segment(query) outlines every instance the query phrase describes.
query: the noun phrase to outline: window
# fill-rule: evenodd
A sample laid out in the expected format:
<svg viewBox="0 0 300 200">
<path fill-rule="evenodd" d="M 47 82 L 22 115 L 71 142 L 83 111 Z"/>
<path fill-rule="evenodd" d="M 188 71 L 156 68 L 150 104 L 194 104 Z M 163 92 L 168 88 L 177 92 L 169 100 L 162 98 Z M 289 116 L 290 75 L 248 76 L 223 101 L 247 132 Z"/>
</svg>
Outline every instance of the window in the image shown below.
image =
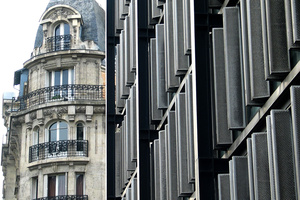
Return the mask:
<svg viewBox="0 0 300 200">
<path fill-rule="evenodd" d="M 67 178 L 66 174 L 59 174 L 57 175 L 49 175 L 48 177 L 46 176 L 48 190 L 47 195 L 47 197 L 53 197 L 62 195 L 66 195 L 67 188 L 67 184 L 66 176 Z"/>
<path fill-rule="evenodd" d="M 84 175 L 82 174 L 76 174 L 76 194 L 77 196 L 81 196 L 84 195 Z"/>
<path fill-rule="evenodd" d="M 84 133 L 84 127 L 83 123 L 78 123 L 77 126 L 77 142 L 76 140 L 77 144 L 77 151 L 83 151 L 83 147 Z"/>
<path fill-rule="evenodd" d="M 70 49 L 70 38 L 71 40 L 70 33 L 70 29 L 69 24 L 65 23 L 61 22 L 63 23 L 61 23 L 55 27 L 54 34 L 55 37 L 54 42 L 55 51 L 64 50 Z"/>
<path fill-rule="evenodd" d="M 34 145 L 39 144 L 39 134 L 40 130 L 38 126 L 37 128 L 34 129 L 33 133 L 32 144 Z"/>
<path fill-rule="evenodd" d="M 71 98 L 74 94 L 73 90 L 67 87 L 69 85 L 74 84 L 74 69 L 72 68 L 73 69 L 68 69 L 52 71 L 49 72 L 49 86 L 54 86 L 54 91 L 52 91 L 50 97 L 53 99 L 60 99 L 61 97 L 65 99 L 66 98 Z"/>
<path fill-rule="evenodd" d="M 68 143 L 65 141 L 68 140 L 68 125 L 67 123 L 63 121 L 59 121 L 52 124 L 49 128 L 49 151 L 50 155 L 58 155 L 62 156 L 64 151 L 65 153 L 68 149 Z"/>
<path fill-rule="evenodd" d="M 38 177 L 33 177 L 32 180 L 32 194 L 31 192 L 32 199 L 37 199 L 38 197 Z"/>
</svg>

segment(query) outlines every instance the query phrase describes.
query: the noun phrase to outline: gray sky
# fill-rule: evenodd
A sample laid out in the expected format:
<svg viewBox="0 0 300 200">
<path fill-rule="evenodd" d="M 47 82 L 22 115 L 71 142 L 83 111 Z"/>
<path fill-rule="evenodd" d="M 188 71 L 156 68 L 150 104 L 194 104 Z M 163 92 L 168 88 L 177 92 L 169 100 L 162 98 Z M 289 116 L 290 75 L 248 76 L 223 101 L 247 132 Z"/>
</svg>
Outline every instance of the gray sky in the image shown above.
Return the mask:
<svg viewBox="0 0 300 200">
<path fill-rule="evenodd" d="M 39 23 L 39 19 L 45 10 L 47 5 L 50 0 L 0 0 L 0 17 L 1 21 L 0 36 L 1 43 L 0 54 L 0 91 L 1 99 L 0 112 L 2 116 L 2 96 L 3 92 L 12 92 L 19 93 L 13 87 L 14 72 L 23 67 L 23 63 L 29 59 L 34 46 L 35 38 Z M 0 122 L 0 141 L 2 141 L 2 136 L 6 133 L 6 129 L 3 124 L 3 120 L 1 115 Z M 105 10 L 106 8 L 106 0 L 96 0 Z M 2 193 L 2 170 L 0 167 L 0 193 Z M 0 153 L 2 149 L 0 148 Z"/>
</svg>

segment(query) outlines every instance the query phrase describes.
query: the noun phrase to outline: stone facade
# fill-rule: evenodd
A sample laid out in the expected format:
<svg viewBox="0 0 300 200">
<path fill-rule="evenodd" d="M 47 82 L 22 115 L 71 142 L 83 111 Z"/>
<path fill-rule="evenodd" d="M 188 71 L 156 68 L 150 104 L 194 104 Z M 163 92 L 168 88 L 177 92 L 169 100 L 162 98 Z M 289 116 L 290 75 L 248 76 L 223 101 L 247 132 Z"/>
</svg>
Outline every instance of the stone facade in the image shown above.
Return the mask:
<svg viewBox="0 0 300 200">
<path fill-rule="evenodd" d="M 12 200 L 45 199 L 52 199 L 62 195 L 67 199 L 75 198 L 100 200 L 106 197 L 105 183 L 106 140 L 105 129 L 105 67 L 101 64 L 105 56 L 104 52 L 99 49 L 94 41 L 83 41 L 79 33 L 83 26 L 85 20 L 82 14 L 70 4 L 66 5 L 58 4 L 48 7 L 42 16 L 40 24 L 43 28 L 43 44 L 34 49 L 31 59 L 25 62 L 23 68 L 15 73 L 15 85 L 20 85 L 21 90 L 18 98 L 12 100 L 7 98 L 3 102 L 3 117 L 8 131 L 2 147 L 2 164 L 4 177 L 3 192 L 4 199 Z M 92 0 L 93 5 L 105 12 Z M 54 3 L 50 1 L 49 5 Z"/>
</svg>

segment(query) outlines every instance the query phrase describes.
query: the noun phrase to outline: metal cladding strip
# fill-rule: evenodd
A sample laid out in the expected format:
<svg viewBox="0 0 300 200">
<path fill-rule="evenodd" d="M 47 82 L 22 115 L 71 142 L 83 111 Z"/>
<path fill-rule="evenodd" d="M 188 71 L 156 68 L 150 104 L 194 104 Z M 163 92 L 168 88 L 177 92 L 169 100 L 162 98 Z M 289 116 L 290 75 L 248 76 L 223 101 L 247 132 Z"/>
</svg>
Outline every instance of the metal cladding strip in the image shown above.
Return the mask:
<svg viewBox="0 0 300 200">
<path fill-rule="evenodd" d="M 233 200 L 234 198 L 234 190 L 233 186 L 234 188 L 233 177 L 233 167 L 232 162 L 234 161 L 230 160 L 229 163 L 229 175 L 230 189 L 230 199 Z"/>
<path fill-rule="evenodd" d="M 124 33 L 125 42 L 124 43 L 124 54 L 125 60 L 124 58 L 125 80 L 125 86 L 129 87 L 134 84 L 135 79 L 135 75 L 130 71 L 130 56 L 131 58 L 130 49 L 131 45 L 130 34 L 131 36 L 130 27 L 130 16 L 126 16 L 125 20 L 124 21 L 125 26 L 124 29 L 125 30 Z"/>
<path fill-rule="evenodd" d="M 176 131 L 176 140 L 177 162 L 177 175 L 178 179 L 177 184 L 178 192 L 179 196 L 189 196 L 193 193 L 193 189 L 192 184 L 189 184 L 188 175 L 188 165 L 187 144 L 188 146 L 187 139 L 187 125 L 185 120 L 187 115 L 185 107 L 186 102 L 185 99 L 186 94 L 184 93 L 179 93 L 176 97 L 175 105 Z"/>
<path fill-rule="evenodd" d="M 154 179 L 155 179 L 154 181 L 155 199 L 160 199 L 160 170 L 159 159 L 160 161 L 159 148 L 160 142 L 157 138 L 155 141 L 154 139 Z"/>
<path fill-rule="evenodd" d="M 184 28 L 184 52 L 186 55 L 191 53 L 191 29 L 190 12 L 190 0 L 183 0 L 183 14 L 184 22 L 183 20 Z"/>
<path fill-rule="evenodd" d="M 271 199 L 275 199 L 275 189 L 274 172 L 274 167 L 273 154 L 272 139 L 273 141 L 272 134 L 271 121 L 271 117 L 269 116 L 267 116 L 266 119 L 267 136 L 268 150 L 268 154 L 269 168 L 270 186 Z"/>
<path fill-rule="evenodd" d="M 241 76 L 242 78 L 241 65 L 240 52 L 241 52 L 240 48 L 241 46 L 239 36 L 240 23 L 239 20 L 239 9 L 235 7 L 229 7 L 224 9 L 223 16 L 224 45 L 225 59 L 225 65 L 226 87 L 227 109 L 228 129 L 240 129 L 245 127 L 245 108 L 243 96 L 243 90 Z"/>
<path fill-rule="evenodd" d="M 130 120 L 132 116 L 131 110 L 132 112 L 131 103 L 132 99 L 127 99 L 126 102 L 126 119 L 125 126 L 126 134 L 125 132 L 126 138 L 126 153 L 127 167 L 127 171 L 134 171 L 135 169 L 135 163 L 133 162 L 132 161 L 131 147 L 133 146 L 132 142 L 133 132 L 131 131 L 133 125 L 131 120 L 130 122 Z"/>
<path fill-rule="evenodd" d="M 298 0 L 291 0 L 292 16 L 293 35 L 293 42 L 295 43 L 299 43 L 300 41 L 300 5 Z"/>
<path fill-rule="evenodd" d="M 121 141 L 121 134 L 120 132 L 116 132 L 115 135 L 115 194 L 119 197 L 122 191 L 121 174 L 122 174 L 121 170 L 122 156 L 122 151 L 121 146 L 122 148 Z"/>
<path fill-rule="evenodd" d="M 186 115 L 187 133 L 187 141 L 188 145 L 187 145 L 188 165 L 188 177 L 189 183 L 194 183 L 195 179 L 195 167 L 194 162 L 195 158 L 194 153 L 194 143 L 193 126 L 194 128 L 193 119 L 193 112 L 192 93 L 193 89 L 191 88 L 193 87 L 192 80 L 192 75 L 190 74 L 186 80 L 185 88 L 186 94 L 186 109 L 187 117 Z"/>
<path fill-rule="evenodd" d="M 166 109 L 168 106 L 167 97 L 167 93 L 165 87 L 165 51 L 164 47 L 165 43 L 164 36 L 164 25 L 162 24 L 158 24 L 155 26 L 156 42 L 156 64 L 157 70 L 156 68 L 157 93 L 157 103 L 158 109 Z"/>
<path fill-rule="evenodd" d="M 252 150 L 253 152 L 252 147 L 252 140 L 253 139 L 249 138 L 247 140 L 247 152 L 248 166 L 248 170 L 249 186 L 249 196 L 250 200 L 255 200 L 254 191 L 254 185 L 253 168 L 253 157 Z"/>
<path fill-rule="evenodd" d="M 158 8 L 158 4 L 157 0 L 152 0 L 151 3 L 151 9 L 152 19 L 160 17 L 160 9 Z"/>
<path fill-rule="evenodd" d="M 262 98 L 266 98 L 270 96 L 270 90 L 269 81 L 265 81 L 264 68 L 264 56 L 262 31 L 262 27 L 261 6 L 260 1 L 247 1 L 247 17 L 248 25 L 249 59 L 250 78 L 251 98 L 254 100 Z"/>
<path fill-rule="evenodd" d="M 167 177 L 166 160 L 166 131 L 164 130 L 160 131 L 159 132 L 159 141 L 160 139 L 159 146 L 159 161 L 160 179 L 160 200 L 164 200 L 167 199 L 167 188 L 166 181 Z"/>
<path fill-rule="evenodd" d="M 176 133 L 176 127 L 175 123 L 176 123 L 175 115 L 175 111 L 170 111 L 168 114 L 168 130 L 166 133 L 166 140 L 168 144 L 167 147 L 167 152 L 168 156 L 166 157 L 168 166 L 168 173 L 167 177 L 168 181 L 168 198 L 171 199 L 177 199 L 178 195 L 177 183 L 178 179 L 177 174 L 177 166 L 176 168 L 177 163 L 177 159 L 176 142 L 176 136 L 174 136 L 174 133 Z"/>
<path fill-rule="evenodd" d="M 173 22 L 174 50 L 174 63 L 175 75 L 184 75 L 188 69 L 189 67 L 189 60 L 188 56 L 185 55 L 184 48 L 184 32 L 183 5 L 183 0 L 173 0 Z"/>
<path fill-rule="evenodd" d="M 120 79 L 121 97 L 123 99 L 127 99 L 129 94 L 129 89 L 130 88 L 126 87 L 125 80 L 125 74 L 126 76 L 125 69 L 125 37 L 124 30 L 122 30 L 120 36 L 120 63 L 120 75 L 121 75 Z"/>
<path fill-rule="evenodd" d="M 293 155 L 292 132 L 292 123 L 291 119 L 290 112 L 285 110 L 271 110 L 271 117 L 272 139 L 273 157 L 274 173 L 275 191 L 275 195 L 276 199 L 296 199 L 295 188 L 294 176 Z"/>
<path fill-rule="evenodd" d="M 267 199 L 271 199 L 270 188 L 270 179 L 269 172 L 268 157 L 266 156 L 267 148 L 267 134 L 265 133 L 254 133 L 252 136 L 252 141 L 253 163 L 253 169 L 254 185 L 255 199 L 260 200 Z"/>
<path fill-rule="evenodd" d="M 131 189 L 132 193 L 132 198 L 133 200 L 137 200 L 138 199 L 137 192 L 137 178 L 133 178 L 131 185 L 132 191 Z"/>
<path fill-rule="evenodd" d="M 115 27 L 116 33 L 119 33 L 122 29 L 123 31 L 124 26 L 123 19 L 121 22 L 119 15 L 119 7 L 120 1 L 116 1 L 115 4 Z"/>
<path fill-rule="evenodd" d="M 261 0 L 261 7 L 265 3 L 265 11 L 263 7 L 262 8 L 262 12 L 265 12 L 266 20 L 264 25 L 263 23 L 263 27 L 265 27 L 267 35 L 263 34 L 263 36 L 267 36 L 267 38 L 262 38 L 267 41 L 263 43 L 269 47 L 263 47 L 268 49 L 268 53 L 267 57 L 268 59 L 269 72 L 270 74 L 266 77 L 269 79 L 281 79 L 290 71 L 290 67 L 287 48 L 286 22 L 285 19 L 285 8 L 284 1 L 272 0 Z"/>
<path fill-rule="evenodd" d="M 295 173 L 296 187 L 297 197 L 300 198 L 300 136 L 299 138 L 300 130 L 300 101 L 299 103 L 300 95 L 300 86 L 292 86 L 290 90 L 291 92 L 291 113 L 292 117 L 293 135 L 293 150 L 295 169 Z"/>
<path fill-rule="evenodd" d="M 176 89 L 179 85 L 179 78 L 175 76 L 175 71 L 174 64 L 175 66 L 174 60 L 175 62 L 174 55 L 174 35 L 173 26 L 174 28 L 173 19 L 173 1 L 171 0 L 166 0 L 165 9 L 165 37 L 165 51 L 166 55 L 165 59 L 165 65 L 166 91 L 171 91 Z"/>
<path fill-rule="evenodd" d="M 168 138 L 169 132 L 169 127 L 168 129 L 169 125 L 167 123 L 165 126 L 165 162 L 166 168 L 165 172 L 166 176 L 166 196 L 167 198 L 165 199 L 170 199 L 170 179 L 169 181 L 170 173 L 170 169 L 169 158 L 168 160 L 169 156 L 169 152 L 168 150 L 169 142 Z"/>
<path fill-rule="evenodd" d="M 217 145 L 231 144 L 233 140 L 231 132 L 228 130 L 227 111 L 226 87 L 225 72 L 224 49 L 223 28 L 215 28 L 212 30 L 213 60 L 214 86 L 214 98 L 216 129 L 215 133 L 216 135 L 216 141 Z"/>
<path fill-rule="evenodd" d="M 137 126 L 136 111 L 138 111 L 134 108 L 136 108 L 136 86 L 132 86 L 130 90 L 130 99 L 131 97 L 130 105 L 131 113 L 130 117 L 131 127 L 130 131 L 132 135 L 131 140 L 130 152 L 131 156 L 132 162 L 136 162 L 137 160 Z"/>
<path fill-rule="evenodd" d="M 131 40 L 130 47 L 130 56 L 131 54 L 130 61 L 130 72 L 134 73 L 136 69 L 136 59 L 137 51 L 136 53 L 137 45 L 137 40 L 136 36 L 137 32 L 136 27 L 136 15 L 135 17 L 136 11 L 136 1 L 138 0 L 131 0 L 130 7 L 130 42 Z"/>
<path fill-rule="evenodd" d="M 228 174 L 218 174 L 218 190 L 219 200 L 226 200 L 230 199 L 230 175 Z"/>
<path fill-rule="evenodd" d="M 160 7 L 164 5 L 165 1 L 166 0 L 153 0 L 156 1 L 157 6 Z"/>
<path fill-rule="evenodd" d="M 248 168 L 247 157 L 241 156 L 234 156 L 232 159 L 232 169 L 233 175 L 232 173 L 233 183 L 233 187 L 234 199 L 232 200 L 249 199 L 249 187 L 248 172 Z"/>
<path fill-rule="evenodd" d="M 122 98 L 121 100 L 121 87 L 120 82 L 121 78 L 120 63 L 120 47 L 119 43 L 116 47 L 117 54 L 116 55 L 116 63 L 115 61 L 116 69 L 116 113 L 119 113 L 119 110 L 117 109 L 121 109 L 124 108 L 125 104 L 125 102 Z"/>
<path fill-rule="evenodd" d="M 151 119 L 154 120 L 161 120 L 163 115 L 162 111 L 158 109 L 158 103 L 157 99 L 158 99 L 157 95 L 158 87 L 156 78 L 158 77 L 156 63 L 156 39 L 152 39 L 154 38 L 150 39 L 150 59 L 149 57 L 150 63 L 150 67 L 151 73 L 150 82 L 151 102 L 150 107 L 151 105 Z"/>
</svg>

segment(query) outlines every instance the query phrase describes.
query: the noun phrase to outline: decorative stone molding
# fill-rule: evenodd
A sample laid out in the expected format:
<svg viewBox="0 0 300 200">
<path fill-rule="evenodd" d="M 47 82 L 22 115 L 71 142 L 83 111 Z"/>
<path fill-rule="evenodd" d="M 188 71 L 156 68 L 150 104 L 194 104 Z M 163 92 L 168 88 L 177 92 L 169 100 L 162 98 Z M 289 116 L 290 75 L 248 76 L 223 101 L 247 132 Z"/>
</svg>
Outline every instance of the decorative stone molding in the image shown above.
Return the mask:
<svg viewBox="0 0 300 200">
<path fill-rule="evenodd" d="M 75 112 L 75 106 L 68 106 L 68 111 L 69 121 L 74 121 L 75 119 L 76 110 Z"/>
<path fill-rule="evenodd" d="M 62 117 L 63 112 L 64 113 L 68 113 L 68 107 L 66 106 L 62 106 L 64 107 L 58 107 L 57 110 L 57 115 L 59 118 Z"/>
<path fill-rule="evenodd" d="M 30 119 L 33 120 L 37 118 L 37 113 L 36 112 L 32 112 L 31 114 L 30 112 Z"/>
<path fill-rule="evenodd" d="M 54 115 L 55 109 L 53 108 L 47 108 L 49 109 L 45 109 L 43 110 L 44 116 L 50 116 L 48 117 L 53 118 L 53 113 Z"/>
<path fill-rule="evenodd" d="M 105 113 L 105 107 L 103 106 L 97 106 L 96 108 L 95 106 L 93 112 L 96 113 Z"/>
<path fill-rule="evenodd" d="M 85 113 L 86 109 L 86 107 L 84 106 L 76 106 L 76 113 Z"/>
<path fill-rule="evenodd" d="M 93 110 L 93 106 L 86 106 L 86 121 L 91 122 L 92 120 Z"/>
<path fill-rule="evenodd" d="M 44 115 L 42 110 L 38 110 L 37 112 L 37 116 L 38 124 L 41 126 L 45 125 L 44 124 Z"/>
</svg>

